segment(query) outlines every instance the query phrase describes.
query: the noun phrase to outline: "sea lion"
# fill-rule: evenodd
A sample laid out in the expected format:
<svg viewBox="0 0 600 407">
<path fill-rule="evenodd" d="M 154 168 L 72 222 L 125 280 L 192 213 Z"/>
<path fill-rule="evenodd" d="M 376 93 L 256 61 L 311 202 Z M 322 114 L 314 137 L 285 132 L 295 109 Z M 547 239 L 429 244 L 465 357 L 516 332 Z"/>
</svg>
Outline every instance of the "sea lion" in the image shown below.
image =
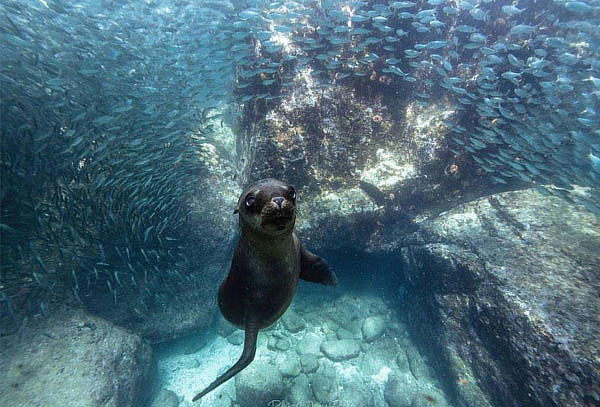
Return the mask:
<svg viewBox="0 0 600 407">
<path fill-rule="evenodd" d="M 194 402 L 234 376 L 251 363 L 255 354 L 258 331 L 272 325 L 286 311 L 292 300 L 296 290 L 298 279 L 329 285 L 337 285 L 337 278 L 325 260 L 305 249 L 293 231 L 296 217 L 296 191 L 292 185 L 273 179 L 263 179 L 248 187 L 240 196 L 235 213 L 239 213 L 240 239 L 234 253 L 229 272 L 219 289 L 218 296 L 218 305 L 223 316 L 234 325 L 246 331 L 242 355 L 234 365 L 205 389 L 194 397 Z"/>
</svg>

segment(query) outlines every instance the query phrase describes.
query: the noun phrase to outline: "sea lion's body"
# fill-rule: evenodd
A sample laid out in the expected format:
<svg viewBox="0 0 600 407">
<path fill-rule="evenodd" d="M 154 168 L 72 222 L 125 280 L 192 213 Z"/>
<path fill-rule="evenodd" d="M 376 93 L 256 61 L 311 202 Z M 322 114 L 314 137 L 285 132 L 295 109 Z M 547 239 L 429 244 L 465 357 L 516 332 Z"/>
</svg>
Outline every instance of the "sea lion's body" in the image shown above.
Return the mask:
<svg viewBox="0 0 600 407">
<path fill-rule="evenodd" d="M 263 329 L 273 324 L 283 314 L 290 304 L 295 293 L 300 273 L 300 251 L 299 242 L 294 233 L 280 241 L 264 243 L 250 240 L 251 238 L 241 239 L 235 251 L 230 272 L 220 288 L 218 300 L 220 310 L 227 320 L 240 329 L 245 329 L 246 321 L 246 314 L 250 314 L 259 329 Z"/>
<path fill-rule="evenodd" d="M 265 179 L 257 182 L 245 190 L 240 197 L 236 211 L 240 213 L 240 239 L 233 256 L 230 271 L 220 287 L 218 297 L 219 307 L 224 317 L 235 326 L 245 330 L 244 349 L 238 362 L 193 399 L 195 401 L 232 377 L 248 365 L 254 358 L 258 331 L 271 325 L 280 318 L 289 306 L 294 296 L 299 279 L 324 284 L 333 285 L 337 284 L 337 278 L 324 260 L 305 249 L 293 231 L 295 220 L 295 191 L 292 186 L 273 179 Z"/>
</svg>

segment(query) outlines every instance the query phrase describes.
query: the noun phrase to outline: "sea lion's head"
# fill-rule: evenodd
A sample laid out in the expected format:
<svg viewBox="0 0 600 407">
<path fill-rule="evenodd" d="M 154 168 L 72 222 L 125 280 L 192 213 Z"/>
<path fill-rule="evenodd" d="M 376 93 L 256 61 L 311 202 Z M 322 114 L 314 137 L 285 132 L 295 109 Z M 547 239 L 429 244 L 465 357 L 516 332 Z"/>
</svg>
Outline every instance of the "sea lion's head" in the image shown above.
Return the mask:
<svg viewBox="0 0 600 407">
<path fill-rule="evenodd" d="M 296 191 L 292 185 L 272 178 L 267 178 L 256 182 L 243 191 L 238 202 L 237 208 L 233 213 L 240 213 L 240 225 L 241 227 L 258 234 L 270 236 L 278 236 L 293 232 L 296 219 Z"/>
<path fill-rule="evenodd" d="M 296 207 L 296 193 L 295 189 L 292 185 L 273 179 L 263 179 L 246 188 L 239 198 L 237 208 L 233 213 L 239 213 L 240 224 L 241 228 L 261 235 L 274 236 L 278 236 L 290 233 L 293 231 L 296 215 L 295 211 Z"/>
</svg>

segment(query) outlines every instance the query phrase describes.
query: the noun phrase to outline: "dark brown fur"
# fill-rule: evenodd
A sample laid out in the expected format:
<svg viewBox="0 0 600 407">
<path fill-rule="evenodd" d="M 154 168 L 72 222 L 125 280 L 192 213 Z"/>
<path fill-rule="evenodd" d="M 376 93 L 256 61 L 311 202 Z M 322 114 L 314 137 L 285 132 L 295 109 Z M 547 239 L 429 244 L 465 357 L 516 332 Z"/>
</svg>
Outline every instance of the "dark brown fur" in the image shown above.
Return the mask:
<svg viewBox="0 0 600 407">
<path fill-rule="evenodd" d="M 235 212 L 239 212 L 240 232 L 240 240 L 234 254 L 230 270 L 219 290 L 218 303 L 223 316 L 234 325 L 245 330 L 244 349 L 238 362 L 193 399 L 195 401 L 232 377 L 248 365 L 254 358 L 258 331 L 271 325 L 280 318 L 289 306 L 295 293 L 298 279 L 331 285 L 337 284 L 337 277 L 324 260 L 305 249 L 293 232 L 295 221 L 296 198 L 294 189 L 291 185 L 272 179 L 266 179 L 257 182 L 245 190 L 241 195 Z"/>
</svg>

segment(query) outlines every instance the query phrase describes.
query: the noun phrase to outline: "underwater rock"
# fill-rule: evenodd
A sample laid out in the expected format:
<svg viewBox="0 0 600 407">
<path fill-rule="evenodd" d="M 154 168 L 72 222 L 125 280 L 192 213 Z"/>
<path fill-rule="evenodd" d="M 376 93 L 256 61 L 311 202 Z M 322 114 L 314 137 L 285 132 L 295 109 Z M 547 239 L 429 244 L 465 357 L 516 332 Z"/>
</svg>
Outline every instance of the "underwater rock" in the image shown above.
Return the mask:
<svg viewBox="0 0 600 407">
<path fill-rule="evenodd" d="M 417 380 L 425 380 L 430 377 L 434 377 L 436 372 L 433 372 L 431 367 L 433 363 L 428 363 L 418 349 L 414 347 L 407 347 L 405 350 L 406 357 L 408 362 L 408 366 L 411 373 Z"/>
<path fill-rule="evenodd" d="M 596 356 L 600 351 L 600 259 L 600 220 L 582 207 L 553 196 L 545 196 L 533 190 L 522 190 L 494 195 L 460 206 L 423 223 L 421 233 L 428 244 L 411 246 L 402 250 L 404 279 L 409 282 L 408 311 L 412 327 L 434 353 L 444 356 L 456 381 L 457 398 L 468 405 L 525 405 L 534 407 L 583 406 L 596 403 L 600 389 L 600 363 Z"/>
<path fill-rule="evenodd" d="M 285 351 L 289 349 L 290 347 L 290 342 L 286 339 L 282 339 L 278 339 L 277 340 L 274 347 L 278 350 L 281 351 Z"/>
<path fill-rule="evenodd" d="M 267 347 L 269 350 L 286 352 L 292 345 L 291 342 L 292 338 L 286 336 L 281 333 L 286 331 L 273 330 L 271 335 L 267 336 Z"/>
<path fill-rule="evenodd" d="M 345 294 L 331 302 L 331 306 L 321 310 L 320 314 L 324 320 L 323 323 L 332 327 L 332 331 L 336 332 L 341 327 L 353 333 L 358 335 L 357 338 L 361 338 L 361 320 L 364 316 L 364 309 L 362 309 L 361 305 L 363 301 L 358 296 L 350 294 Z"/>
<path fill-rule="evenodd" d="M 360 406 L 369 407 L 378 405 L 373 401 L 374 398 L 373 393 L 373 389 L 364 386 L 357 383 L 352 382 L 344 387 L 344 391 L 338 392 L 338 396 L 335 401 L 341 406 Z"/>
<path fill-rule="evenodd" d="M 392 370 L 396 370 L 393 361 L 395 354 L 404 352 L 403 347 L 398 344 L 393 338 L 386 336 L 375 342 L 368 345 L 366 350 L 360 357 L 358 361 L 357 367 L 361 374 L 374 377 L 377 382 L 384 383 L 387 377 Z M 408 344 L 409 347 L 414 347 L 414 344 Z M 365 345 L 365 342 L 360 343 Z"/>
<path fill-rule="evenodd" d="M 301 366 L 304 373 L 312 373 L 316 371 L 319 367 L 319 360 L 316 356 L 309 354 L 307 354 L 300 359 Z"/>
<path fill-rule="evenodd" d="M 323 330 L 326 334 L 326 339 L 330 340 L 333 339 L 337 339 L 337 332 L 340 327 L 340 325 L 334 320 L 330 320 L 330 319 L 324 321 L 322 327 L 323 325 Z"/>
<path fill-rule="evenodd" d="M 224 318 L 220 312 L 219 312 L 217 316 L 216 331 L 219 335 L 223 337 L 227 337 L 237 330 L 237 328 Z"/>
<path fill-rule="evenodd" d="M 327 82 L 325 86 L 317 78 L 298 74 L 290 82 L 290 92 L 260 113 L 253 109 L 244 109 L 239 145 L 241 154 L 247 161 L 242 175 L 248 182 L 267 177 L 282 178 L 301 189 L 302 207 L 297 224 L 298 236 L 316 250 L 328 250 L 346 247 L 365 248 L 386 242 L 384 224 L 396 223 L 406 229 L 414 228 L 412 219 L 420 213 L 444 210 L 473 196 L 482 196 L 493 187 L 482 173 L 478 173 L 468 157 L 457 158 L 447 148 L 451 132 L 445 121 L 457 112 L 448 100 L 437 101 L 424 108 L 398 97 L 386 97 L 384 88 L 358 88 Z M 443 170 L 451 165 L 461 169 L 449 174 Z M 331 239 L 332 231 L 345 239 Z"/>
<path fill-rule="evenodd" d="M 57 313 L 49 318 L 32 320 L 23 327 L 20 334 L 2 338 L 0 364 L 0 406 L 68 406 L 127 407 L 144 404 L 152 365 L 152 351 L 149 345 L 138 336 L 115 326 L 104 320 L 81 311 L 66 310 Z"/>
<path fill-rule="evenodd" d="M 294 353 L 290 353 L 277 358 L 277 366 L 279 370 L 283 377 L 295 377 L 299 375 L 301 370 L 300 362 L 297 357 Z"/>
<path fill-rule="evenodd" d="M 293 380 L 290 392 L 289 401 L 290 404 L 299 406 L 308 405 L 312 402 L 313 395 L 311 389 L 310 383 L 307 376 L 305 374 L 301 374 L 294 378 Z"/>
<path fill-rule="evenodd" d="M 319 355 L 321 354 L 320 350 L 322 339 L 317 335 L 311 332 L 307 334 L 299 340 L 296 349 L 297 353 L 303 356 L 308 355 Z"/>
<path fill-rule="evenodd" d="M 235 384 L 237 397 L 237 401 L 241 407 L 247 407 L 266 406 L 271 400 L 280 400 L 284 399 L 290 389 L 284 384 L 282 376 L 277 367 L 270 359 L 263 357 L 259 357 L 253 361 L 250 365 L 235 376 Z"/>
<path fill-rule="evenodd" d="M 143 319 L 136 320 L 126 319 L 122 319 L 113 314 L 110 320 L 119 326 L 123 326 L 137 333 L 152 343 L 160 343 L 193 333 L 199 330 L 203 330 L 209 327 L 215 311 L 214 305 L 214 301 L 210 301 L 200 292 L 183 292 L 178 296 L 179 301 L 170 305 L 166 304 L 152 312 L 145 315 Z M 198 304 L 207 304 L 204 306 L 198 306 Z M 106 313 L 100 313 L 103 317 Z"/>
<path fill-rule="evenodd" d="M 323 307 L 322 301 L 329 295 L 319 296 L 310 293 L 294 299 L 294 305 L 303 310 L 302 314 L 307 323 L 306 328 L 297 334 L 289 334 L 280 323 L 266 330 L 261 336 L 257 347 L 258 369 L 262 370 L 258 377 L 262 384 L 256 384 L 252 391 L 257 393 L 268 389 L 269 381 L 261 379 L 263 374 L 270 375 L 273 368 L 283 384 L 279 399 L 274 396 L 272 406 L 306 406 L 313 405 L 383 407 L 387 405 L 384 399 L 384 388 L 390 374 L 408 374 L 417 382 L 406 357 L 406 351 L 417 352 L 415 345 L 407 335 L 405 324 L 399 322 L 400 313 L 395 313 L 393 303 L 375 297 L 370 293 L 346 295 L 333 301 L 330 307 Z M 327 335 L 333 335 L 333 341 L 338 341 L 337 336 L 324 327 L 336 327 L 338 334 L 341 329 L 354 336 L 345 340 L 366 346 L 365 351 L 354 358 L 333 362 L 321 352 L 320 347 Z M 177 369 L 182 366 L 181 360 L 175 355 L 172 364 L 163 364 L 161 371 L 169 376 L 163 383 L 165 387 L 182 389 L 182 395 L 189 387 L 190 375 L 202 374 L 210 360 L 204 360 L 203 365 L 194 372 L 182 369 L 172 373 L 173 368 Z M 353 334 L 336 324 L 329 324 L 331 318 L 335 318 L 335 313 L 324 315 L 325 308 L 336 308 L 347 302 L 363 312 L 363 317 L 353 321 L 359 331 Z M 385 315 L 386 333 L 371 343 L 363 342 L 360 328 L 365 317 Z M 419 388 L 433 389 L 439 372 L 431 370 L 432 376 L 426 376 L 427 369 L 418 378 Z M 220 336 L 210 347 L 211 352 L 219 354 L 233 348 Z M 218 388 L 203 404 L 221 406 L 221 398 Z M 291 345 L 287 351 L 278 351 L 274 345 L 281 340 L 289 341 Z M 401 368 L 396 367 L 396 359 L 399 354 L 404 356 L 405 365 Z M 233 382 L 224 386 L 223 391 L 236 391 Z M 440 404 L 443 398 L 431 391 Z M 330 400 L 325 402 L 318 402 L 315 393 L 322 400 Z M 272 349 L 266 349 L 270 341 Z M 234 350 L 232 357 L 238 356 Z"/>
<path fill-rule="evenodd" d="M 288 309 L 282 318 L 282 322 L 284 326 L 288 331 L 292 333 L 296 333 L 301 331 L 306 328 L 306 323 L 302 317 L 292 309 Z"/>
<path fill-rule="evenodd" d="M 178 407 L 179 404 L 179 400 L 176 393 L 171 390 L 167 389 L 161 389 L 150 405 L 150 407 Z"/>
<path fill-rule="evenodd" d="M 267 343 L 267 348 L 270 350 L 276 350 L 276 347 L 275 347 L 278 340 L 279 339 L 273 336 L 268 336 Z"/>
<path fill-rule="evenodd" d="M 240 345 L 243 343 L 244 339 L 244 335 L 243 331 L 239 330 L 232 333 L 232 334 L 227 337 L 228 342 L 234 345 Z"/>
<path fill-rule="evenodd" d="M 410 407 L 431 407 L 433 404 L 437 407 L 450 407 L 451 405 L 447 400 L 441 390 L 428 383 L 427 384 L 420 386 L 418 392 L 414 396 L 413 403 Z M 470 404 L 467 406 L 480 406 L 477 404 Z"/>
<path fill-rule="evenodd" d="M 363 322 L 362 327 L 363 339 L 367 342 L 372 342 L 376 339 L 380 337 L 383 333 L 385 329 L 385 323 L 383 318 L 378 316 L 371 317 L 367 317 Z"/>
<path fill-rule="evenodd" d="M 359 360 L 358 368 L 361 374 L 372 376 L 377 375 L 381 372 L 390 370 L 387 366 L 389 359 L 392 355 L 390 351 L 384 352 L 379 352 L 372 348 L 367 350 L 364 354 Z"/>
<path fill-rule="evenodd" d="M 396 357 L 396 362 L 400 371 L 404 371 L 409 369 L 409 363 L 406 352 L 403 350 L 397 354 Z"/>
<path fill-rule="evenodd" d="M 312 375 L 311 385 L 314 396 L 317 401 L 324 404 L 332 402 L 336 393 L 337 388 L 336 377 L 336 373 L 334 369 L 325 369 L 320 373 L 316 373 Z"/>
<path fill-rule="evenodd" d="M 207 345 L 211 338 L 211 336 L 204 332 L 198 332 L 197 334 L 191 335 L 187 337 L 185 343 L 186 343 L 184 351 L 185 355 L 192 355 L 198 352 Z"/>
<path fill-rule="evenodd" d="M 341 327 L 336 330 L 336 334 L 338 339 L 357 339 L 353 333 L 348 330 L 344 328 Z"/>
<path fill-rule="evenodd" d="M 322 343 L 320 348 L 323 353 L 327 356 L 327 358 L 333 361 L 341 361 L 351 359 L 357 357 L 360 353 L 360 348 L 358 340 L 346 339 L 341 340 L 330 340 Z"/>
<path fill-rule="evenodd" d="M 374 402 L 374 393 L 373 389 L 367 388 L 359 381 L 355 382 L 351 382 L 344 386 L 342 391 L 338 392 L 337 396 L 333 404 L 334 405 L 336 404 L 340 406 L 354 406 L 369 407 L 379 405 Z"/>
<path fill-rule="evenodd" d="M 390 407 L 412 407 L 418 388 L 418 386 L 414 378 L 408 371 L 407 373 L 395 374 L 390 375 L 384 389 L 384 398 Z"/>
</svg>

